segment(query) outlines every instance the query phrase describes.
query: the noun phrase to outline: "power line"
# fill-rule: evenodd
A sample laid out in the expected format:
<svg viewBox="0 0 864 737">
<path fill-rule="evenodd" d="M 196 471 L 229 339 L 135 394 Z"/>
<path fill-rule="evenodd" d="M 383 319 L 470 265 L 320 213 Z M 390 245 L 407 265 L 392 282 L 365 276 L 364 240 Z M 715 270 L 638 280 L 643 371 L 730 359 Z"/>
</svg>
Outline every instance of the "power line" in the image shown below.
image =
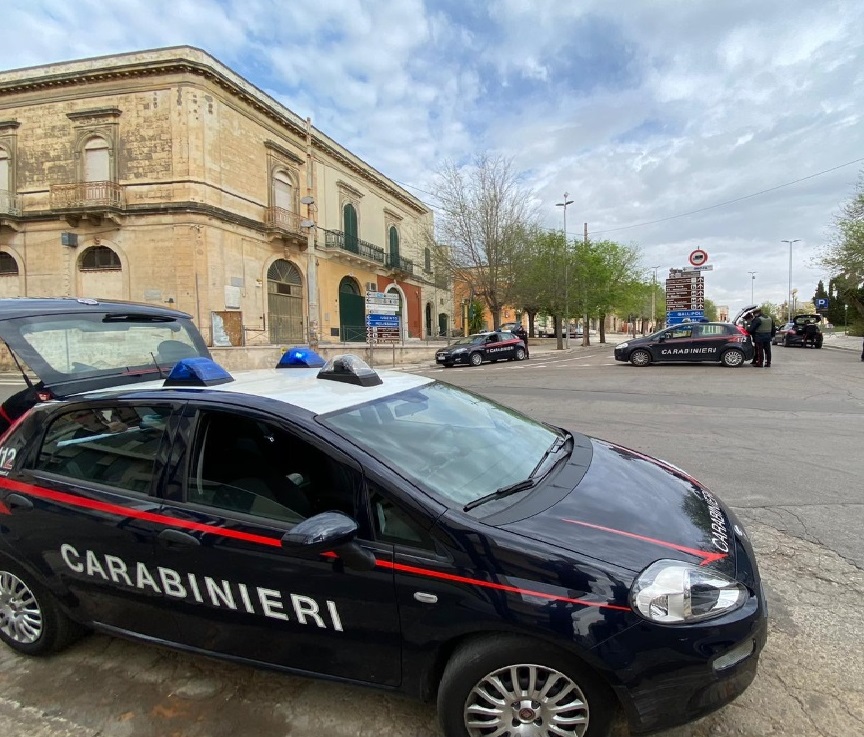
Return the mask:
<svg viewBox="0 0 864 737">
<path fill-rule="evenodd" d="M 736 198 L 682 213 L 654 220 L 619 227 L 596 231 L 592 231 L 591 235 L 596 235 L 614 232 L 666 222 L 737 203 L 749 199 L 806 181 L 857 163 L 864 162 L 864 157 L 862 157 L 804 177 Z M 431 196 L 436 198 L 436 195 L 413 185 L 393 180 L 397 184 Z M 420 201 L 432 209 L 441 211 L 441 208 L 428 202 Z M 557 232 L 557 229 L 540 226 L 542 230 L 550 232 Z"/>
</svg>

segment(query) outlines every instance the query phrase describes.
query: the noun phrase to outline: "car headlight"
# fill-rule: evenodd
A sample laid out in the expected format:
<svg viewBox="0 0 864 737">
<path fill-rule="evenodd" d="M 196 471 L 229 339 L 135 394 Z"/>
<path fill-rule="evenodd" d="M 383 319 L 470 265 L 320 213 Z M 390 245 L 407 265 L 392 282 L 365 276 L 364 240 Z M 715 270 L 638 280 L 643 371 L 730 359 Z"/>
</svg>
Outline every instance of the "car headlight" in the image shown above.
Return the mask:
<svg viewBox="0 0 864 737">
<path fill-rule="evenodd" d="M 673 560 L 661 560 L 652 564 L 641 573 L 630 589 L 630 603 L 634 611 L 650 621 L 663 624 L 687 624 L 713 618 L 736 610 L 744 604 L 748 596 L 747 589 L 738 582 L 712 570 L 695 565 Z"/>
<path fill-rule="evenodd" d="M 626 348 L 629 346 L 629 342 L 624 342 L 620 344 L 618 344 L 617 348 L 622 348 L 620 349 Z"/>
<path fill-rule="evenodd" d="M 460 348 L 458 349 L 454 349 L 452 353 L 455 355 L 464 353 L 468 350 L 464 348 Z"/>
</svg>

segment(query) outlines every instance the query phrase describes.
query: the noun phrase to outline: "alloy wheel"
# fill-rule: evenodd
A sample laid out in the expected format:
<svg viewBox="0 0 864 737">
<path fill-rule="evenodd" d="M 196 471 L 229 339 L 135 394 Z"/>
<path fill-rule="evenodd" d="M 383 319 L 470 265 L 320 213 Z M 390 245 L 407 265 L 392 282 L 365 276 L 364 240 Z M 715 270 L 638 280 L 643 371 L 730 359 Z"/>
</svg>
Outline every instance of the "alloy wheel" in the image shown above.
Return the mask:
<svg viewBox="0 0 864 737">
<path fill-rule="evenodd" d="M 466 701 L 464 709 L 464 721 L 469 737 L 581 737 L 586 733 L 589 723 L 589 707 L 583 691 L 570 677 L 553 668 L 532 664 L 520 664 L 505 667 L 488 674 L 475 685 Z"/>
<path fill-rule="evenodd" d="M 0 631 L 12 640 L 22 644 L 31 644 L 37 641 L 43 632 L 43 614 L 34 594 L 24 582 L 13 574 L 7 571 L 0 571 Z"/>
</svg>

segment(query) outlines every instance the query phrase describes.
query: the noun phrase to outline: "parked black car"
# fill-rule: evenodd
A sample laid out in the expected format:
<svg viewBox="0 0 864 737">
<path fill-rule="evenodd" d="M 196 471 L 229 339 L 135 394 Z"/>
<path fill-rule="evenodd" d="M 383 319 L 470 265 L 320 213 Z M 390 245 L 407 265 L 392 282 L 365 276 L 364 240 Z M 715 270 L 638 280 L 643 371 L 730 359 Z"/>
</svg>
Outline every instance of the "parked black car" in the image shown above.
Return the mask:
<svg viewBox="0 0 864 737">
<path fill-rule="evenodd" d="M 616 346 L 614 354 L 616 360 L 629 362 L 636 366 L 646 366 L 652 363 L 667 362 L 717 362 L 730 367 L 740 366 L 753 358 L 754 348 L 751 338 L 741 327 L 731 323 L 712 322 L 708 323 L 685 323 L 665 328 L 651 335 L 629 340 Z"/>
<path fill-rule="evenodd" d="M 512 333 L 503 331 L 490 331 L 467 336 L 456 341 L 445 349 L 439 349 L 436 353 L 436 363 L 448 367 L 460 364 L 478 366 L 487 361 L 495 363 L 500 360 L 524 360 L 527 355 L 524 344 L 519 338 Z"/>
</svg>

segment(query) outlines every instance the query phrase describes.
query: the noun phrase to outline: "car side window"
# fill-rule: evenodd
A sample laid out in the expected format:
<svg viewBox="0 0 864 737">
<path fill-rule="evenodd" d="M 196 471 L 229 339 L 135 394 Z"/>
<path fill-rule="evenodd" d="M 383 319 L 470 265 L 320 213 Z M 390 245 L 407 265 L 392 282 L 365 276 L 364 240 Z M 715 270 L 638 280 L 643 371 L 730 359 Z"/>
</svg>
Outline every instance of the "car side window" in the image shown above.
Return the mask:
<svg viewBox="0 0 864 737">
<path fill-rule="evenodd" d="M 690 338 L 692 334 L 692 327 L 683 327 L 675 328 L 667 332 L 667 337 L 674 339 Z"/>
<path fill-rule="evenodd" d="M 359 474 L 306 441 L 268 422 L 235 413 L 214 411 L 200 413 L 187 486 L 186 501 L 230 511 L 255 515 L 281 521 L 298 522 L 324 511 L 337 510 L 354 518 L 362 484 Z"/>
<path fill-rule="evenodd" d="M 717 325 L 705 324 L 698 327 L 700 336 L 709 337 L 723 336 L 728 334 L 728 331 L 726 327 L 722 325 Z"/>
<path fill-rule="evenodd" d="M 35 469 L 147 495 L 151 488 L 155 458 L 161 443 L 171 411 L 169 407 L 135 406 L 103 406 L 76 410 L 62 414 L 51 422 L 35 464 Z"/>
<path fill-rule="evenodd" d="M 374 485 L 370 484 L 370 503 L 374 533 L 377 540 L 393 544 L 402 545 L 434 551 L 434 544 L 427 531 L 415 522 L 402 508 L 382 494 Z"/>
</svg>

